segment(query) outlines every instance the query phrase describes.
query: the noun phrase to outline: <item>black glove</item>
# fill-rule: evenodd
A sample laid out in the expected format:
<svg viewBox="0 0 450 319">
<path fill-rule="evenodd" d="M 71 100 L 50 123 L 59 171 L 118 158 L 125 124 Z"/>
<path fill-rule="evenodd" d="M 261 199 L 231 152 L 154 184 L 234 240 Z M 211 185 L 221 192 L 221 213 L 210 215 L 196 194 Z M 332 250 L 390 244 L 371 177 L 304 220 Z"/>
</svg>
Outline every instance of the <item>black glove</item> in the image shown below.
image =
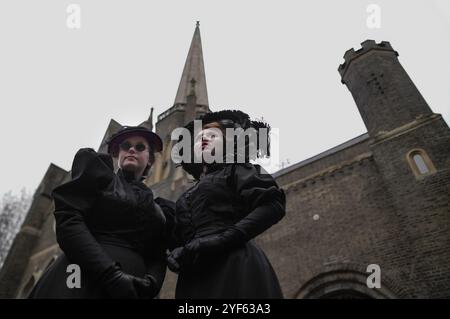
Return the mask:
<svg viewBox="0 0 450 319">
<path fill-rule="evenodd" d="M 202 254 L 210 254 L 219 253 L 238 246 L 246 241 L 246 235 L 237 228 L 233 226 L 231 226 L 221 233 L 207 236 L 203 237 L 195 238 L 185 245 L 185 254 L 196 256 L 201 253 Z"/>
<path fill-rule="evenodd" d="M 153 287 L 151 279 L 149 275 L 147 275 L 143 278 L 139 278 L 129 274 L 123 272 L 119 265 L 116 263 L 108 269 L 101 277 L 101 283 L 104 288 L 110 297 L 115 299 L 122 298 L 130 299 L 131 298 L 145 298 L 152 294 Z"/>
<path fill-rule="evenodd" d="M 136 289 L 140 298 L 147 299 L 153 299 L 158 293 L 160 289 L 160 285 L 158 288 L 157 280 L 154 276 L 149 274 L 145 274 L 143 279 L 134 277 L 136 278 L 134 279 L 138 279 L 137 284 L 135 284 Z"/>
<path fill-rule="evenodd" d="M 226 250 L 237 246 L 245 241 L 244 235 L 237 229 L 231 227 L 221 233 L 193 239 L 184 246 L 176 248 L 169 253 L 167 258 L 168 268 L 178 274 L 183 267 L 185 269 L 195 264 L 200 254 L 209 254 L 220 253 Z"/>
<path fill-rule="evenodd" d="M 191 253 L 186 250 L 184 246 L 182 247 L 178 247 L 172 250 L 167 256 L 167 265 L 168 267 L 172 272 L 179 273 L 182 268 L 186 268 L 192 265 L 195 256 Z"/>
</svg>

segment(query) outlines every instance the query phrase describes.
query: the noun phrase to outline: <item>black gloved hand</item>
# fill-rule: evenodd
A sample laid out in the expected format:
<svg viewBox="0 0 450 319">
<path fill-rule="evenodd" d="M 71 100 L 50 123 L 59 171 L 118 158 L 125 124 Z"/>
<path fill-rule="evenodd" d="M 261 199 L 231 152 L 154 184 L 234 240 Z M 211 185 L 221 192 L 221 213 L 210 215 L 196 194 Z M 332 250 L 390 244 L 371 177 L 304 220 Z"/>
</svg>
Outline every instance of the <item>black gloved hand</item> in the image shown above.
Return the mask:
<svg viewBox="0 0 450 319">
<path fill-rule="evenodd" d="M 195 238 L 185 245 L 186 254 L 189 254 L 197 256 L 198 254 L 211 253 L 215 253 L 222 252 L 235 247 L 247 241 L 245 234 L 238 229 L 232 226 L 227 229 L 221 233 L 207 236 L 203 237 Z"/>
<path fill-rule="evenodd" d="M 119 264 L 116 263 L 108 269 L 102 276 L 101 281 L 102 285 L 110 297 L 115 299 L 122 298 L 130 299 L 131 298 L 145 298 L 152 294 L 153 287 L 152 286 L 152 282 L 149 277 L 141 278 L 136 277 L 132 275 L 126 273 L 122 271 Z"/>
<path fill-rule="evenodd" d="M 183 255 L 184 249 L 184 247 L 177 247 L 167 254 L 167 265 L 170 270 L 175 273 L 179 273 L 181 266 L 180 268 L 181 259 Z"/>
<path fill-rule="evenodd" d="M 141 298 L 148 299 L 152 299 L 158 294 L 159 290 L 156 286 L 156 281 L 157 281 L 155 277 L 149 274 L 145 274 L 143 278 L 134 277 L 135 279 L 135 286 L 139 297 Z"/>
<path fill-rule="evenodd" d="M 187 243 L 185 246 L 176 248 L 169 253 L 167 257 L 168 268 L 175 273 L 179 273 L 181 269 L 189 267 L 195 264 L 200 255 L 207 254 L 219 253 L 231 248 L 235 247 L 246 241 L 245 235 L 238 230 L 232 227 L 219 234 L 217 234 L 196 238 Z"/>
<path fill-rule="evenodd" d="M 195 252 L 188 251 L 185 246 L 183 247 L 178 247 L 172 250 L 167 256 L 167 262 L 168 268 L 172 271 L 176 273 L 180 272 L 182 268 L 186 268 L 193 264 L 194 261 L 196 257 Z"/>
</svg>

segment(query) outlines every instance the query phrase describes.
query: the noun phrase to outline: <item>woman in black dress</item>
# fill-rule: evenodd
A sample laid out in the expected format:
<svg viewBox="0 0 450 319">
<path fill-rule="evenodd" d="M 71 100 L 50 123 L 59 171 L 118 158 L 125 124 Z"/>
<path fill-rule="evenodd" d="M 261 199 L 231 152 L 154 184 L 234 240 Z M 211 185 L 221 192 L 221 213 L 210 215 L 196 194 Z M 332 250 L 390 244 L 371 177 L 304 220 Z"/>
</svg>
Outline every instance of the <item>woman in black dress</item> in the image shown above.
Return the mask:
<svg viewBox="0 0 450 319">
<path fill-rule="evenodd" d="M 236 142 L 231 155 L 235 163 L 196 163 L 182 162 L 183 168 L 197 179 L 196 183 L 181 196 L 176 203 L 176 224 L 171 245 L 171 252 L 168 257 L 168 266 L 173 271 L 179 273 L 176 289 L 176 298 L 283 298 L 277 277 L 269 261 L 264 253 L 252 240 L 285 216 L 285 194 L 278 186 L 270 174 L 264 172 L 261 166 L 251 164 L 249 160 L 256 157 L 248 156 L 250 142 L 246 141 L 245 146 L 247 154 L 243 163 L 236 163 L 237 155 L 239 148 Z M 203 128 L 201 138 L 195 137 L 191 142 L 194 150 L 201 143 L 202 154 L 208 151 L 212 154 L 215 148 L 225 147 L 225 142 L 207 131 L 211 129 L 218 129 L 224 134 L 226 128 L 270 128 L 264 123 L 249 120 L 248 115 L 240 111 L 226 111 L 208 113 L 201 117 Z M 266 154 L 260 148 L 263 136 L 258 135 L 258 155 L 270 155 L 267 148 Z M 192 122 L 185 126 L 192 132 L 194 127 Z M 225 159 L 230 153 L 223 152 Z M 211 149 L 210 144 L 215 144 Z"/>
<path fill-rule="evenodd" d="M 58 243 L 63 252 L 46 271 L 34 288 L 29 297 L 34 298 L 154 298 L 159 292 L 166 273 L 166 230 L 171 224 L 170 212 L 175 208 L 172 202 L 159 198 L 154 200 L 152 191 L 142 182 L 154 161 L 154 153 L 162 150 L 162 143 L 158 135 L 143 127 L 123 127 L 119 132 L 112 136 L 108 143 L 108 154 L 100 154 L 89 148 L 80 149 L 75 156 L 71 172 L 71 180 L 55 188 L 52 193 L 55 205 L 56 235 Z M 71 263 L 79 266 L 81 278 L 81 287 L 73 287 L 67 283 Z M 111 155 L 118 158 L 119 170 L 115 174 Z"/>
</svg>

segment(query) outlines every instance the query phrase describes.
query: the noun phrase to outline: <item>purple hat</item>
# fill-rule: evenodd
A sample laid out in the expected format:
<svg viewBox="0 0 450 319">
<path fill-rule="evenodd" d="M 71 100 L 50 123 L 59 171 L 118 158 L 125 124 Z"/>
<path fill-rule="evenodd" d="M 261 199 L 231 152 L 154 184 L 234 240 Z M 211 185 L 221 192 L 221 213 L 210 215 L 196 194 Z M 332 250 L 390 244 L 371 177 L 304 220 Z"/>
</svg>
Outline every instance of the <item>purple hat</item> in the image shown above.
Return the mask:
<svg viewBox="0 0 450 319">
<path fill-rule="evenodd" d="M 154 152 L 159 152 L 163 150 L 162 142 L 161 138 L 157 134 L 146 128 L 141 126 L 123 126 L 117 133 L 113 134 L 107 142 L 108 146 L 108 153 L 112 155 L 118 152 L 118 146 L 126 139 L 131 136 L 141 136 L 145 138 Z"/>
</svg>

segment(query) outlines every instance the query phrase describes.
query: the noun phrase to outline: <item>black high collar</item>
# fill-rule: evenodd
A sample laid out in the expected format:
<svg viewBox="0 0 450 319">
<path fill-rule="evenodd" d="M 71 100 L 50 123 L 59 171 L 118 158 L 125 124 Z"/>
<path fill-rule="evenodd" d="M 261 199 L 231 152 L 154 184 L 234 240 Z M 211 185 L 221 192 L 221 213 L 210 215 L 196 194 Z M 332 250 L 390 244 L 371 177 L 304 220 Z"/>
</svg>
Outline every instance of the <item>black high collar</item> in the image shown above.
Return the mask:
<svg viewBox="0 0 450 319">
<path fill-rule="evenodd" d="M 134 183 L 141 182 L 146 178 L 144 177 L 139 178 L 141 179 L 136 179 L 134 173 L 130 171 L 124 170 L 123 171 L 120 167 L 116 175 L 123 177 L 128 183 Z"/>
<path fill-rule="evenodd" d="M 233 163 L 210 163 L 212 164 L 207 164 L 203 166 L 207 168 L 203 171 L 201 172 L 204 173 L 206 175 L 213 172 L 224 168 L 228 165 L 230 165 Z"/>
</svg>

